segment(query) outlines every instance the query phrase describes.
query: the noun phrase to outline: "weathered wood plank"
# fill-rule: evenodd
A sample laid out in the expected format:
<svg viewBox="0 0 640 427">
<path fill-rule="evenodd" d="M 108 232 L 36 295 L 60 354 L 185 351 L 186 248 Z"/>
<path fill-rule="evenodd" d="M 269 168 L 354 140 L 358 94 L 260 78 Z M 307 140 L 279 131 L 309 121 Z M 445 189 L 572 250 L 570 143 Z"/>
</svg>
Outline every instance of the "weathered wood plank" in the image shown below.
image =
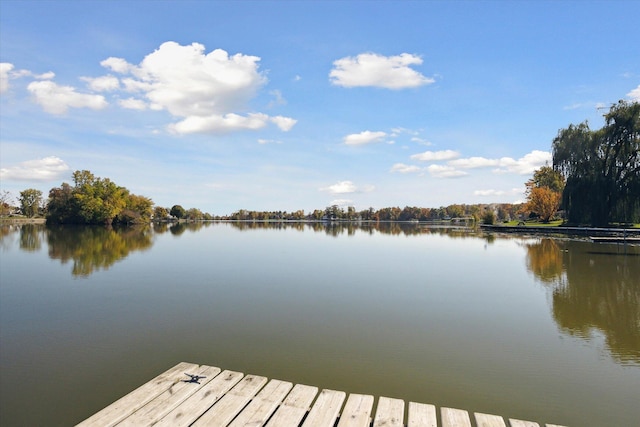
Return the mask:
<svg viewBox="0 0 640 427">
<path fill-rule="evenodd" d="M 474 413 L 477 427 L 507 427 L 502 417 L 494 415 L 479 413 Z"/>
<path fill-rule="evenodd" d="M 177 407 L 189 397 L 209 382 L 220 372 L 219 368 L 204 366 L 203 364 L 194 375 L 203 376 L 198 382 L 181 381 L 177 383 L 122 421 L 117 425 L 120 427 L 151 425 L 161 419 L 167 414 Z"/>
<path fill-rule="evenodd" d="M 184 373 L 195 373 L 200 365 L 185 362 L 181 362 L 158 376 L 129 393 L 82 422 L 77 426 L 113 426 L 136 411 L 180 381 L 187 379 Z"/>
<path fill-rule="evenodd" d="M 312 402 L 318 392 L 318 388 L 316 387 L 298 384 L 292 390 L 283 402 L 278 408 L 273 416 L 269 421 L 267 427 L 298 427 L 305 414 L 309 411 Z"/>
<path fill-rule="evenodd" d="M 470 418 L 468 412 L 463 410 L 443 407 L 441 409 L 442 427 L 471 427 L 471 423 Z"/>
<path fill-rule="evenodd" d="M 188 426 L 207 410 L 217 401 L 230 389 L 241 380 L 244 375 L 239 372 L 225 370 L 220 374 L 202 387 L 187 400 L 166 415 L 155 426 L 177 427 L 184 426 Z"/>
<path fill-rule="evenodd" d="M 407 427 L 437 427 L 436 407 L 434 405 L 411 402 L 409 404 L 408 423 Z"/>
<path fill-rule="evenodd" d="M 342 391 L 339 391 L 324 389 L 320 393 L 303 424 L 304 427 L 333 427 L 335 424 L 343 402 L 346 397 L 346 393 Z"/>
<path fill-rule="evenodd" d="M 378 401 L 376 412 L 373 425 L 375 427 L 402 427 L 404 423 L 404 402 L 403 400 L 384 397 L 380 397 Z"/>
<path fill-rule="evenodd" d="M 338 427 L 368 427 L 371 422 L 371 413 L 374 401 L 374 397 L 370 395 L 350 394 L 340 417 Z"/>
<path fill-rule="evenodd" d="M 249 404 L 242 411 L 228 427 L 245 427 L 262 426 L 266 422 L 289 392 L 293 386 L 293 383 L 277 380 L 271 380 Z"/>
<path fill-rule="evenodd" d="M 267 382 L 267 377 L 251 375 L 247 375 L 232 389 L 191 425 L 196 426 L 225 426 L 232 421 L 235 417 Z"/>
<path fill-rule="evenodd" d="M 526 421 L 515 419 L 509 419 L 509 421 L 511 425 L 511 427 L 539 427 L 539 424 L 534 422 Z"/>
</svg>

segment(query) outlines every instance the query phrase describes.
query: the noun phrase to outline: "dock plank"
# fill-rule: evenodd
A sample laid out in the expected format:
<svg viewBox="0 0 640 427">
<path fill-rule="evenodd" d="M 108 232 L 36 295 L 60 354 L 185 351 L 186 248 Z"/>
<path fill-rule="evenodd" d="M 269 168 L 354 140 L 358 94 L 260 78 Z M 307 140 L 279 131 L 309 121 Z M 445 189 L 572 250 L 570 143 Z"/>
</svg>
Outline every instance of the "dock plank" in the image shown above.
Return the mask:
<svg viewBox="0 0 640 427">
<path fill-rule="evenodd" d="M 167 390 L 175 384 L 187 378 L 184 373 L 196 372 L 200 365 L 191 363 L 181 362 L 139 387 L 85 420 L 77 425 L 79 427 L 86 427 L 90 426 L 103 427 L 107 427 L 115 425 L 130 415 Z"/>
<path fill-rule="evenodd" d="M 232 389 L 191 425 L 196 426 L 225 426 L 232 421 L 256 394 L 267 382 L 267 377 L 251 375 L 247 375 Z"/>
<path fill-rule="evenodd" d="M 251 427 L 264 425 L 280 404 L 285 397 L 293 387 L 292 383 L 273 379 L 270 381 L 236 418 L 228 427 Z"/>
<path fill-rule="evenodd" d="M 468 412 L 463 410 L 451 408 L 441 407 L 442 427 L 471 427 L 471 423 L 470 418 Z"/>
<path fill-rule="evenodd" d="M 188 426 L 193 422 L 223 396 L 229 390 L 241 380 L 244 374 L 233 371 L 225 370 L 209 382 L 202 387 L 187 400 L 183 404 L 169 412 L 166 416 L 154 425 L 156 426 L 177 427 Z"/>
<path fill-rule="evenodd" d="M 507 427 L 505 422 L 503 418 L 499 416 L 487 414 L 479 413 L 474 413 L 477 427 Z"/>
<path fill-rule="evenodd" d="M 374 401 L 374 397 L 370 395 L 354 394 L 350 394 L 345 405 L 339 420 L 338 427 L 368 427 L 371 422 L 371 414 Z"/>
<path fill-rule="evenodd" d="M 287 396 L 283 402 L 278 408 L 273 416 L 269 421 L 267 427 L 298 427 L 305 414 L 310 410 L 310 406 L 318 392 L 317 387 L 300 384 L 297 384 Z"/>
<path fill-rule="evenodd" d="M 402 427 L 404 419 L 404 400 L 396 399 L 385 397 L 380 397 L 378 401 L 376 412 L 373 425 L 375 427 Z"/>
<path fill-rule="evenodd" d="M 220 372 L 220 368 L 205 366 L 203 365 L 197 369 L 195 375 L 204 377 L 197 382 L 181 381 L 173 385 L 167 390 L 123 420 L 117 425 L 120 427 L 132 427 L 144 425 L 152 425 L 161 419 L 167 414 L 177 407 L 193 394 L 217 376 Z"/>
<path fill-rule="evenodd" d="M 526 421 L 515 419 L 509 419 L 509 421 L 511 425 L 511 427 L 539 427 L 539 424 L 535 422 Z"/>
<path fill-rule="evenodd" d="M 154 378 L 82 422 L 78 426 L 164 426 L 176 427 L 206 425 L 240 427 L 308 427 L 438 427 L 436 406 L 409 401 L 406 424 L 404 424 L 405 404 L 404 400 L 385 397 L 380 397 L 375 408 L 375 415 L 372 420 L 375 399 L 372 395 L 350 394 L 345 404 L 346 392 L 325 389 L 318 395 L 318 388 L 264 377 L 226 370 L 222 372 L 219 368 L 182 362 Z M 473 415 L 476 427 L 540 427 L 539 423 L 475 412 Z M 442 407 L 440 411 L 440 427 L 472 427 L 470 413 L 464 410 Z M 564 427 L 556 424 L 545 424 L 546 427 Z"/>
<path fill-rule="evenodd" d="M 412 402 L 409 402 L 408 421 L 407 427 L 437 427 L 436 409 L 435 405 Z"/>
<path fill-rule="evenodd" d="M 346 397 L 346 393 L 342 391 L 323 389 L 316 400 L 303 424 L 304 427 L 333 427 L 335 424 L 343 402 Z"/>
</svg>

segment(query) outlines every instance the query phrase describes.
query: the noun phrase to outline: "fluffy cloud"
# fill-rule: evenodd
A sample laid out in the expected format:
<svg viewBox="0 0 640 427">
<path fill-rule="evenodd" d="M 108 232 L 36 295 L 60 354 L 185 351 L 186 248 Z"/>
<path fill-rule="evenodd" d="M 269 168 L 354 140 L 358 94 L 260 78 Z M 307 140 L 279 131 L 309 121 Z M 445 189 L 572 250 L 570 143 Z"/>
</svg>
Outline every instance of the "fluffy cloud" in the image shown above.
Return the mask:
<svg viewBox="0 0 640 427">
<path fill-rule="evenodd" d="M 627 94 L 627 98 L 628 97 L 633 101 L 635 101 L 640 102 L 640 85 L 638 85 L 638 86 Z"/>
<path fill-rule="evenodd" d="M 382 141 L 387 134 L 381 131 L 374 132 L 366 130 L 357 134 L 351 134 L 344 137 L 344 143 L 347 145 L 362 145 Z"/>
<path fill-rule="evenodd" d="M 0 63 L 0 93 L 3 93 L 9 89 L 9 80 L 18 78 L 23 77 L 32 77 L 38 80 L 45 80 L 54 78 L 55 74 L 52 72 L 47 72 L 39 75 L 35 74 L 28 70 L 24 70 L 24 69 L 13 71 L 14 65 L 10 63 Z"/>
<path fill-rule="evenodd" d="M 118 103 L 121 108 L 128 109 L 137 110 L 142 111 L 140 110 L 144 110 L 148 109 L 146 103 L 142 100 L 131 97 L 126 99 L 118 101 Z"/>
<path fill-rule="evenodd" d="M 342 194 L 355 193 L 368 192 L 373 191 L 374 187 L 370 186 L 357 187 L 352 181 L 342 181 L 335 184 L 331 185 L 327 187 L 320 188 L 321 191 L 326 191 L 332 194 Z"/>
<path fill-rule="evenodd" d="M 14 68 L 14 65 L 10 63 L 0 63 L 0 93 L 3 93 L 7 91 L 9 87 L 9 75 L 10 71 Z"/>
<path fill-rule="evenodd" d="M 0 169 L 0 178 L 4 180 L 29 181 L 52 181 L 60 179 L 67 174 L 70 168 L 62 159 L 54 156 L 44 158 L 26 161 L 14 166 Z"/>
<path fill-rule="evenodd" d="M 414 165 L 408 165 L 401 163 L 397 163 L 392 166 L 390 172 L 407 173 L 414 173 L 422 171 L 422 168 L 419 167 Z"/>
<path fill-rule="evenodd" d="M 86 77 L 81 77 L 81 79 L 87 82 L 90 89 L 99 92 L 108 91 L 112 91 L 118 89 L 120 85 L 118 78 L 110 75 L 96 78 Z"/>
<path fill-rule="evenodd" d="M 292 129 L 292 128 L 297 122 L 298 121 L 292 118 L 280 116 L 270 117 L 270 121 L 278 126 L 281 130 L 286 132 Z"/>
<path fill-rule="evenodd" d="M 353 57 L 344 57 L 333 62 L 334 67 L 329 74 L 331 83 L 338 86 L 349 87 L 370 86 L 394 89 L 412 88 L 435 82 L 432 78 L 428 78 L 409 67 L 422 64 L 422 59 L 418 56 L 405 53 L 395 56 L 387 57 L 373 53 L 364 53 Z"/>
<path fill-rule="evenodd" d="M 281 116 L 271 117 L 262 113 L 240 114 L 267 80 L 258 70 L 259 57 L 240 54 L 230 55 L 220 48 L 206 54 L 204 45 L 197 43 L 185 46 L 172 42 L 165 42 L 151 54 L 147 55 L 139 65 L 128 64 L 124 59 L 111 57 L 101 62 L 103 66 L 117 73 L 130 76 L 121 79 L 126 91 L 141 93 L 147 100 L 151 109 L 167 111 L 182 120 L 169 126 L 169 130 L 176 133 L 219 133 L 246 129 L 255 130 L 272 123 L 284 131 L 289 131 L 295 124 L 297 120 Z"/>
<path fill-rule="evenodd" d="M 522 175 L 527 175 L 532 174 L 535 170 L 552 161 L 551 153 L 537 150 L 533 151 L 518 159 L 514 159 L 510 157 L 504 157 L 497 159 L 492 159 L 481 157 L 474 157 L 452 160 L 446 163 L 456 168 L 469 169 L 491 167 L 497 167 L 494 170 L 495 173 L 514 173 Z"/>
<path fill-rule="evenodd" d="M 96 110 L 105 108 L 108 104 L 104 97 L 100 95 L 86 94 L 76 92 L 75 88 L 68 86 L 62 86 L 48 80 L 43 81 L 38 81 L 30 83 L 27 88 L 33 95 L 36 103 L 40 104 L 44 110 L 52 114 L 65 114 L 69 108 L 88 108 Z"/>
<path fill-rule="evenodd" d="M 442 165 L 431 165 L 427 167 L 428 172 L 433 176 L 437 178 L 456 178 L 468 175 L 468 173 L 463 171 L 458 170 L 450 166 Z"/>
<path fill-rule="evenodd" d="M 120 74 L 126 74 L 135 70 L 135 67 L 130 64 L 125 60 L 121 58 L 110 57 L 100 62 L 100 65 L 113 71 Z"/>
<path fill-rule="evenodd" d="M 455 159 L 460 156 L 459 152 L 452 150 L 444 150 L 440 151 L 426 151 L 422 153 L 411 155 L 411 159 L 415 160 L 424 161 L 439 161 Z"/>
</svg>

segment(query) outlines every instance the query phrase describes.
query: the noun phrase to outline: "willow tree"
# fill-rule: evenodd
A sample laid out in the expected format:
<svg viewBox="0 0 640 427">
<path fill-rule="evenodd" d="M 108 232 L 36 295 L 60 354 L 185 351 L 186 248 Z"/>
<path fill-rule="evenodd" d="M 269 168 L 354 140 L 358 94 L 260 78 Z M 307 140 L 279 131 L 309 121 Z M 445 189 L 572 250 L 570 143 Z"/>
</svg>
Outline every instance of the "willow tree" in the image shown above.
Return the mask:
<svg viewBox="0 0 640 427">
<path fill-rule="evenodd" d="M 612 222 L 627 222 L 640 220 L 640 103 L 620 101 L 609 110 L 605 117 L 605 127 L 592 131 L 586 122 L 560 130 L 553 142 L 553 167 L 567 179 L 562 201 L 569 221 L 573 223 L 588 223 L 593 225 L 602 226 Z"/>
</svg>

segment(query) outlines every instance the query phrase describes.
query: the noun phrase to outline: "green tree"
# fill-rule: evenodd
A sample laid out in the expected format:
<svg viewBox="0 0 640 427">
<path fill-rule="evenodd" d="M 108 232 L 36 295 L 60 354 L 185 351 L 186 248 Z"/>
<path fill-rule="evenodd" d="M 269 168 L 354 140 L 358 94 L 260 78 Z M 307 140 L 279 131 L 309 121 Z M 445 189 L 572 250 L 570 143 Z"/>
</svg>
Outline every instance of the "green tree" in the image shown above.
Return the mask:
<svg viewBox="0 0 640 427">
<path fill-rule="evenodd" d="M 153 216 L 155 220 L 162 220 L 166 218 L 169 214 L 168 210 L 164 207 L 156 206 L 153 212 Z"/>
<path fill-rule="evenodd" d="M 563 175 L 559 172 L 553 169 L 551 166 L 545 165 L 534 171 L 533 178 L 526 183 L 527 189 L 535 187 L 546 187 L 555 192 L 560 193 L 564 190 L 565 182 Z"/>
<path fill-rule="evenodd" d="M 609 110 L 605 116 L 605 126 L 593 132 L 586 123 L 560 130 L 552 145 L 553 155 L 553 167 L 567 179 L 562 199 L 569 221 L 575 223 L 589 223 L 600 226 L 616 221 L 637 221 L 640 217 L 640 137 L 640 103 L 620 101 Z"/>
<path fill-rule="evenodd" d="M 148 222 L 152 213 L 153 202 L 148 198 L 132 194 L 125 188 L 117 185 L 109 179 L 96 177 L 90 171 L 82 170 L 73 172 L 74 187 L 64 182 L 59 188 L 52 188 L 49 193 L 49 201 L 47 207 L 47 221 L 61 223 L 75 223 L 104 224 L 109 225 L 113 222 L 130 223 Z"/>
<path fill-rule="evenodd" d="M 184 216 L 186 219 L 193 220 L 200 220 L 203 218 L 203 214 L 199 209 L 195 208 L 191 208 L 187 210 L 186 211 Z"/>
<path fill-rule="evenodd" d="M 19 200 L 21 208 L 23 214 L 28 217 L 32 217 L 38 214 L 39 208 L 42 201 L 42 191 L 35 189 L 27 189 L 20 192 Z"/>
<path fill-rule="evenodd" d="M 174 205 L 170 210 L 170 215 L 178 219 L 179 219 L 183 218 L 186 214 L 186 210 L 180 205 Z"/>
</svg>

